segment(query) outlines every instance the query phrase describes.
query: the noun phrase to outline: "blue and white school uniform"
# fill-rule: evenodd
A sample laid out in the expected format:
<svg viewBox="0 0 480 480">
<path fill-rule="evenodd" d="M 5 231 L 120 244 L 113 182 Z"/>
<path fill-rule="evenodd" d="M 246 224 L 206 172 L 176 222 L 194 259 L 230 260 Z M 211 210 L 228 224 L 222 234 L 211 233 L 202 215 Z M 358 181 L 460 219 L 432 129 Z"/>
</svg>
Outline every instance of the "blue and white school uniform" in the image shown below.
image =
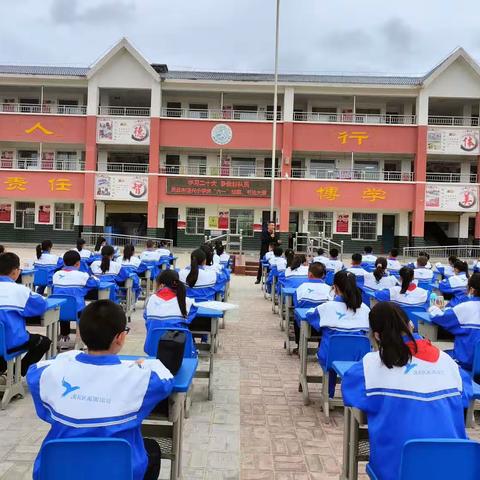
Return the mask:
<svg viewBox="0 0 480 480">
<path fill-rule="evenodd" d="M 59 256 L 47 252 L 43 252 L 39 259 L 35 259 L 33 263 L 34 267 L 49 268 L 53 269 L 61 267 L 63 264 L 63 260 Z"/>
<path fill-rule="evenodd" d="M 395 276 L 385 274 L 378 282 L 373 273 L 367 273 L 364 277 L 364 286 L 373 290 L 380 290 L 387 289 L 393 287 L 397 284 L 397 280 Z"/>
<path fill-rule="evenodd" d="M 82 311 L 85 307 L 85 297 L 90 290 L 98 289 L 99 285 L 99 279 L 77 269 L 73 267 L 65 267 L 65 268 L 56 272 L 53 277 L 53 294 L 61 294 L 74 296 L 77 303 L 77 312 Z"/>
<path fill-rule="evenodd" d="M 412 282 L 405 293 L 401 293 L 401 286 L 396 286 L 375 292 L 375 298 L 379 301 L 391 301 L 403 307 L 424 307 L 429 297 L 429 292 Z"/>
<path fill-rule="evenodd" d="M 276 267 L 277 271 L 285 271 L 287 267 L 287 262 L 285 258 L 283 257 L 278 257 L 274 256 L 269 260 L 270 268 L 275 267 Z"/>
<path fill-rule="evenodd" d="M 110 261 L 109 269 L 105 272 L 102 272 L 101 267 L 101 260 L 95 260 L 91 265 L 91 269 L 92 273 L 96 276 L 101 276 L 99 277 L 106 276 L 117 277 L 120 272 L 122 268 L 121 264 L 113 260 Z"/>
<path fill-rule="evenodd" d="M 394 271 L 398 271 L 402 268 L 402 264 L 395 258 L 387 258 L 387 269 L 390 270 Z"/>
<path fill-rule="evenodd" d="M 151 321 L 177 321 L 182 318 L 182 322 L 189 323 L 194 319 L 197 309 L 192 298 L 186 297 L 186 304 L 187 318 L 183 318 L 183 315 L 180 310 L 177 298 L 174 292 L 167 288 L 165 288 L 150 296 L 144 311 L 144 317 L 148 331 Z"/>
<path fill-rule="evenodd" d="M 219 259 L 220 263 L 225 264 L 227 264 L 230 260 L 230 256 L 229 254 L 224 252 L 219 257 Z"/>
<path fill-rule="evenodd" d="M 160 256 L 158 252 L 154 250 L 146 250 L 142 252 L 140 256 L 140 260 L 143 262 L 150 263 L 156 263 L 160 260 Z"/>
<path fill-rule="evenodd" d="M 419 267 L 414 269 L 414 279 L 419 280 L 427 281 L 431 281 L 433 278 L 434 272 L 430 269 L 426 267 Z"/>
<path fill-rule="evenodd" d="M 327 264 L 326 267 L 329 270 L 331 270 L 335 272 L 335 273 L 344 269 L 344 265 L 343 262 L 335 258 L 336 259 L 331 259 L 333 258 L 329 259 Z"/>
<path fill-rule="evenodd" d="M 378 257 L 372 254 L 363 254 L 362 257 L 362 263 L 375 264 L 376 261 Z"/>
<path fill-rule="evenodd" d="M 439 290 L 444 294 L 448 294 L 453 296 L 449 302 L 449 306 L 453 307 L 467 300 L 468 279 L 464 272 L 447 278 L 439 282 Z"/>
<path fill-rule="evenodd" d="M 304 265 L 300 265 L 299 267 L 293 270 L 290 267 L 286 268 L 285 273 L 285 278 L 294 277 L 304 277 L 308 276 L 309 268 L 309 267 Z"/>
<path fill-rule="evenodd" d="M 462 303 L 458 304 L 452 308 L 446 308 L 443 312 L 439 309 L 432 309 L 431 313 L 432 321 L 445 329 L 455 336 L 454 341 L 453 357 L 459 362 L 461 366 L 471 371 L 474 353 L 476 343 L 480 341 L 480 297 L 472 297 Z"/>
<path fill-rule="evenodd" d="M 364 269 L 361 265 L 353 265 L 345 270 L 353 274 L 357 277 L 365 277 L 369 272 Z"/>
<path fill-rule="evenodd" d="M 159 248 L 155 251 L 159 254 L 160 257 L 170 257 L 171 255 L 171 251 L 165 248 Z"/>
<path fill-rule="evenodd" d="M 324 264 L 326 266 L 330 260 L 329 258 L 324 255 L 318 255 L 313 258 L 312 262 L 316 262 Z"/>
<path fill-rule="evenodd" d="M 92 252 L 90 250 L 82 248 L 82 250 L 77 250 L 79 249 L 75 248 L 73 250 L 79 253 L 80 257 L 85 260 L 90 258 L 92 256 Z"/>
<path fill-rule="evenodd" d="M 270 251 L 266 253 L 263 258 L 264 262 L 266 262 L 266 263 L 270 261 L 274 256 L 274 255 L 273 251 Z"/>
<path fill-rule="evenodd" d="M 35 404 L 37 415 L 52 426 L 43 443 L 52 439 L 90 437 L 105 437 L 125 439 L 132 447 L 133 480 L 143 480 L 148 462 L 141 431 L 142 422 L 158 403 L 169 396 L 173 387 L 173 378 L 171 374 L 159 360 L 146 360 L 140 365 L 130 361 L 121 361 L 117 355 L 91 355 L 77 351 L 58 354 L 54 360 L 44 361 L 30 367 L 27 376 L 27 381 Z M 37 480 L 42 459 L 41 448 L 34 465 L 33 478 Z"/>
<path fill-rule="evenodd" d="M 309 280 L 297 287 L 294 295 L 293 302 L 294 306 L 300 308 L 308 308 L 333 299 L 333 295 L 331 287 L 322 280 L 320 279 L 309 279 Z"/>
<path fill-rule="evenodd" d="M 136 256 L 129 257 L 131 258 L 127 260 L 126 261 L 122 255 L 114 261 L 122 266 L 127 267 L 133 269 L 138 269 L 141 263 L 141 259 Z"/>
<path fill-rule="evenodd" d="M 342 381 L 342 394 L 345 405 L 358 408 L 367 414 L 370 445 L 370 456 L 369 463 L 379 479 L 386 480 L 398 480 L 403 447 L 406 441 L 414 439 L 431 438 L 466 438 L 463 410 L 471 396 L 471 380 L 458 367 L 448 355 L 432 346 L 426 348 L 427 355 L 422 355 L 422 340 L 420 336 L 414 335 L 420 351 L 413 353 L 411 362 L 403 367 L 387 368 L 382 362 L 378 352 L 369 353 L 347 371 Z M 437 349 L 436 356 L 429 353 L 430 349 Z"/>
<path fill-rule="evenodd" d="M 7 350 L 11 350 L 24 344 L 29 340 L 29 334 L 26 328 L 25 317 L 29 317 L 40 316 L 44 314 L 47 308 L 47 303 L 44 297 L 39 294 L 32 292 L 28 287 L 15 283 L 9 276 L 0 276 L 0 322 L 4 325 L 6 345 Z"/>
<path fill-rule="evenodd" d="M 440 263 L 437 263 L 436 266 L 437 271 L 444 277 L 447 278 L 452 276 L 455 275 L 454 269 L 453 266 L 449 265 L 444 266 Z"/>
<path fill-rule="evenodd" d="M 218 276 L 215 270 L 209 270 L 199 266 L 198 277 L 196 283 L 192 288 L 186 283 L 186 279 L 190 271 L 190 267 L 187 267 L 179 271 L 179 280 L 186 285 L 188 296 L 198 301 L 213 300 L 216 294 L 223 286 L 218 280 Z"/>
</svg>

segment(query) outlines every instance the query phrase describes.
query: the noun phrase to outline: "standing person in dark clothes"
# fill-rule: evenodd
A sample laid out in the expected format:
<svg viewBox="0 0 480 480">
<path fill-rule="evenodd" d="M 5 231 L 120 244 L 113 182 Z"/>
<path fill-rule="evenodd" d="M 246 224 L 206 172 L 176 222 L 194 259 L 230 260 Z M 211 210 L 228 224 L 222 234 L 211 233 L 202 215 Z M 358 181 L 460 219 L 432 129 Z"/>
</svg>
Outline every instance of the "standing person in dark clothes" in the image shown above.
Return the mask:
<svg viewBox="0 0 480 480">
<path fill-rule="evenodd" d="M 262 273 L 262 258 L 267 252 L 269 248 L 269 244 L 274 241 L 278 245 L 281 243 L 279 239 L 279 234 L 275 230 L 275 222 L 269 222 L 266 229 L 262 230 L 261 246 L 260 253 L 259 266 L 257 276 L 256 284 L 260 284 Z"/>
</svg>

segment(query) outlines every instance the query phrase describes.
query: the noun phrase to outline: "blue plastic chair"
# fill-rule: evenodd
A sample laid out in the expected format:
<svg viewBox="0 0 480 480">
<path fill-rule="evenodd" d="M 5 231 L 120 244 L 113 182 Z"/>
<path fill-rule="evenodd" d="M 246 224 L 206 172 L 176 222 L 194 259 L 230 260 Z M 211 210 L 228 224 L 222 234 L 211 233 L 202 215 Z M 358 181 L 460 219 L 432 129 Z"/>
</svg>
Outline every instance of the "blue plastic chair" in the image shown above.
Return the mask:
<svg viewBox="0 0 480 480">
<path fill-rule="evenodd" d="M 50 270 L 43 268 L 35 268 L 34 273 L 34 287 L 46 288 L 49 284 L 50 278 Z"/>
<path fill-rule="evenodd" d="M 67 438 L 47 441 L 42 447 L 40 452 L 41 458 L 39 474 L 39 480 L 63 480 L 67 478 L 71 480 L 103 480 L 107 479 L 124 480 L 133 480 L 132 454 L 130 445 L 126 440 L 117 438 L 98 438 L 87 437 L 83 438 Z"/>
<path fill-rule="evenodd" d="M 467 427 L 473 427 L 474 419 L 475 401 L 480 399 L 480 383 L 475 382 L 475 377 L 478 381 L 480 378 L 480 341 L 476 343 L 474 353 L 472 369 L 472 379 L 473 395 L 469 405 L 466 417 L 466 421 Z"/>
<path fill-rule="evenodd" d="M 335 272 L 332 270 L 328 270 L 325 277 L 325 283 L 326 283 L 331 286 L 333 285 L 334 278 Z"/>
<path fill-rule="evenodd" d="M 184 354 L 184 358 L 196 358 L 198 355 L 191 332 L 188 328 L 181 326 L 176 326 L 172 320 L 167 321 L 158 321 L 156 322 L 163 325 L 153 327 L 148 330 L 144 346 L 144 351 L 148 356 L 157 357 L 158 344 L 160 340 L 167 331 L 180 331 L 185 333 L 187 337 Z M 184 318 L 179 317 L 177 322 L 185 322 Z"/>
<path fill-rule="evenodd" d="M 422 480 L 426 479 L 445 480 L 459 479 L 464 480 L 478 480 L 480 476 L 480 443 L 462 439 L 418 439 L 407 441 L 403 447 L 400 470 L 398 480 Z M 368 463 L 366 472 L 372 480 L 378 480 L 377 476 Z"/>
<path fill-rule="evenodd" d="M 320 365 L 323 371 L 322 386 L 322 397 L 324 414 L 329 418 L 329 408 L 332 403 L 338 403 L 329 398 L 329 389 L 330 375 L 334 373 L 333 364 L 336 361 L 345 361 L 356 362 L 361 360 L 365 355 L 371 351 L 371 346 L 369 338 L 363 335 L 341 334 L 331 336 L 330 339 L 325 369 Z M 344 404 L 342 402 L 338 404 Z"/>
</svg>

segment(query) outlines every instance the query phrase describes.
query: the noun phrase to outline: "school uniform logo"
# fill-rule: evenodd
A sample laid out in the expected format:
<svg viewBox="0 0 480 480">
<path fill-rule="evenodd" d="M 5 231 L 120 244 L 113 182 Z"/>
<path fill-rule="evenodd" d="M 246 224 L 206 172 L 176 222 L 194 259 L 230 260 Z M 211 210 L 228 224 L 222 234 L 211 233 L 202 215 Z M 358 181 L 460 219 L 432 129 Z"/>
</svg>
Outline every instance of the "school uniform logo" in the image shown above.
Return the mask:
<svg viewBox="0 0 480 480">
<path fill-rule="evenodd" d="M 73 386 L 64 379 L 66 378 L 63 378 L 62 381 L 62 387 L 66 389 L 65 390 L 61 397 L 65 397 L 69 394 L 75 391 L 80 389 L 80 387 L 78 386 Z"/>
<path fill-rule="evenodd" d="M 416 367 L 417 367 L 418 364 L 413 363 L 405 365 L 405 369 L 404 373 L 405 375 L 407 374 Z"/>
</svg>

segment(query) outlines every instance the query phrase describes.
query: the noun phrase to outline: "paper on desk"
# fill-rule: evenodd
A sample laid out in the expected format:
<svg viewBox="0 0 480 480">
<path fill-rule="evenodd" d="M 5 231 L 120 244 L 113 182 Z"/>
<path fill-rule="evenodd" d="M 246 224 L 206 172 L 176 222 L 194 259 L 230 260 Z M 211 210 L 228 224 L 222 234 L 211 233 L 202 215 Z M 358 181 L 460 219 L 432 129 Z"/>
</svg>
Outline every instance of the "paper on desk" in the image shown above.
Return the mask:
<svg viewBox="0 0 480 480">
<path fill-rule="evenodd" d="M 234 309 L 239 308 L 239 306 L 234 304 L 224 302 L 216 301 L 205 301 L 207 302 L 202 302 L 194 303 L 194 305 L 198 307 L 209 308 L 214 310 L 223 311 L 233 310 Z"/>
</svg>

